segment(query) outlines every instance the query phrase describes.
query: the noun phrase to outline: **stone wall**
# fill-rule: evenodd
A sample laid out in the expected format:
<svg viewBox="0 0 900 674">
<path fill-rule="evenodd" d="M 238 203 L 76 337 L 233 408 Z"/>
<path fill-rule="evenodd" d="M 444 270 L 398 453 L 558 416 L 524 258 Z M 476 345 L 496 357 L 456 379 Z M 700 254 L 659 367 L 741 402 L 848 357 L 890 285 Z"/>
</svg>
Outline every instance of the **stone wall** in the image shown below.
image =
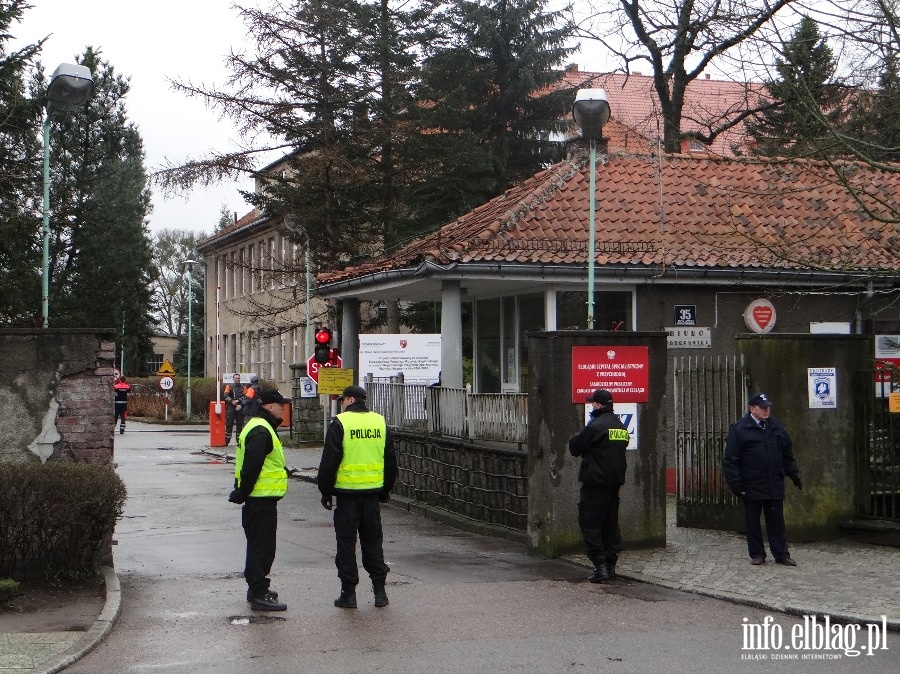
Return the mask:
<svg viewBox="0 0 900 674">
<path fill-rule="evenodd" d="M 0 383 L 0 436 L 5 440 L 0 446 L 0 461 L 80 461 L 106 465 L 113 464 L 113 391 L 115 348 L 114 330 L 36 329 L 0 329 L 0 347 L 5 371 Z"/>
</svg>

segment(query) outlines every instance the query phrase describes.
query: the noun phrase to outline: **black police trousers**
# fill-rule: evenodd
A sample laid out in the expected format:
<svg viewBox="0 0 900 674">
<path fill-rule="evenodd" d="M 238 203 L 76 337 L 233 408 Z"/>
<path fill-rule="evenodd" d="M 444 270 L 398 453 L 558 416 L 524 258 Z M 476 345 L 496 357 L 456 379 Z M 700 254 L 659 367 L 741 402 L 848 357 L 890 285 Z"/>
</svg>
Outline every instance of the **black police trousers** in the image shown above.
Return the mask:
<svg viewBox="0 0 900 674">
<path fill-rule="evenodd" d="M 242 507 L 242 523 L 247 542 L 244 576 L 251 594 L 255 596 L 262 596 L 268 591 L 270 583 L 269 576 L 276 552 L 277 512 L 277 498 L 248 498 Z"/>
<path fill-rule="evenodd" d="M 615 564 L 622 547 L 622 543 L 618 521 L 619 503 L 619 486 L 586 487 L 582 485 L 578 506 L 579 522 L 586 550 L 586 555 L 596 567 L 605 564 Z"/>
<path fill-rule="evenodd" d="M 379 495 L 375 493 L 351 494 L 338 492 L 333 516 L 337 547 L 335 561 L 342 590 L 354 591 L 359 579 L 356 552 L 357 532 L 359 537 L 363 567 L 368 573 L 374 585 L 383 585 L 387 574 L 390 570 L 384 560 L 383 549 L 383 536 L 380 510 Z"/>
</svg>

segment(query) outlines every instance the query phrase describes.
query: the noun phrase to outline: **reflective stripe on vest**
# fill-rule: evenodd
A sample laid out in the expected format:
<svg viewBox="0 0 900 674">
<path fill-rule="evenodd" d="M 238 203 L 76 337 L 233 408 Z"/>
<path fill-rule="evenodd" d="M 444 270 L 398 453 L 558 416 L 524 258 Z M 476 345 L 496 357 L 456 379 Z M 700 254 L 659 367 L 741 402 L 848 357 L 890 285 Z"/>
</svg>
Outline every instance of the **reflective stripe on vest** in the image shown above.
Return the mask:
<svg viewBox="0 0 900 674">
<path fill-rule="evenodd" d="M 244 426 L 238 440 L 235 462 L 235 476 L 240 487 L 240 475 L 244 458 L 244 446 L 248 433 L 253 429 L 260 426 L 264 427 L 272 436 L 273 448 L 265 458 L 260 474 L 249 497 L 281 497 L 286 494 L 288 487 L 288 481 L 282 444 L 275 431 L 261 417 L 253 417 Z"/>
<path fill-rule="evenodd" d="M 365 490 L 378 489 L 384 486 L 384 453 L 386 437 L 386 423 L 384 417 L 374 412 L 345 412 L 337 415 L 344 429 L 343 442 L 343 458 L 337 473 L 335 484 L 336 489 L 353 490 Z"/>
</svg>

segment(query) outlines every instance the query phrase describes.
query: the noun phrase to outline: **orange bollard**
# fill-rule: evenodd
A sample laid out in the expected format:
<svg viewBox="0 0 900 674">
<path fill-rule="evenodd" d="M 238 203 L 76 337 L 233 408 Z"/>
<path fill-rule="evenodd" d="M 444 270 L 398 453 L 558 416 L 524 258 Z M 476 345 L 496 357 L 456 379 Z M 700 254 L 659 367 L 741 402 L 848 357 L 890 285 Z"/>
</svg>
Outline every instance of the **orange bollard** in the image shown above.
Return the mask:
<svg viewBox="0 0 900 674">
<path fill-rule="evenodd" d="M 283 407 L 284 407 L 284 415 L 281 423 L 278 428 L 291 428 L 292 424 L 292 403 L 285 403 Z"/>
<path fill-rule="evenodd" d="M 216 411 L 217 403 L 211 400 L 209 408 L 210 432 L 210 447 L 225 447 L 225 433 L 226 417 L 225 402 L 221 400 L 218 404 L 219 408 L 218 414 Z"/>
</svg>

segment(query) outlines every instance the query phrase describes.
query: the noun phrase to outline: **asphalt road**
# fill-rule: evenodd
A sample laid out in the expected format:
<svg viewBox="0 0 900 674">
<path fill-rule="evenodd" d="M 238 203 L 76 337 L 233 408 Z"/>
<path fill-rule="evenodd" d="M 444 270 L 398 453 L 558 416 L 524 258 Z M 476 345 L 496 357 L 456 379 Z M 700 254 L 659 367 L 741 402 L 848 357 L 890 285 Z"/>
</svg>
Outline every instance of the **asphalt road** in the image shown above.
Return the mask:
<svg viewBox="0 0 900 674">
<path fill-rule="evenodd" d="M 872 656 L 847 657 L 841 650 L 742 649 L 747 624 L 761 625 L 771 616 L 768 634 L 789 634 L 800 619 L 644 584 L 621 581 L 602 586 L 586 583 L 587 570 L 561 560 L 550 560 L 530 554 L 524 546 L 509 541 L 470 534 L 389 506 L 383 512 L 390 606 L 376 610 L 365 573 L 358 589 L 359 610 L 339 610 L 331 604 L 340 589 L 333 562 L 334 542 L 330 513 L 321 507 L 315 485 L 294 480 L 280 505 L 278 553 L 271 578 L 289 610 L 273 614 L 251 612 L 245 600 L 246 586 L 242 577 L 244 544 L 239 507 L 227 502 L 234 468 L 198 453 L 208 436 L 176 429 L 162 432 L 131 422 L 125 436 L 116 436 L 116 461 L 129 493 L 125 514 L 116 533 L 115 563 L 124 596 L 123 614 L 107 640 L 65 672 L 82 673 L 214 672 L 218 674 L 257 672 L 618 672 L 898 672 L 896 633 Z M 309 457 L 299 450 L 291 450 L 288 464 L 301 468 Z M 840 655 L 838 659 L 782 660 L 775 656 Z M 864 631 L 856 644 L 865 644 Z"/>
</svg>

